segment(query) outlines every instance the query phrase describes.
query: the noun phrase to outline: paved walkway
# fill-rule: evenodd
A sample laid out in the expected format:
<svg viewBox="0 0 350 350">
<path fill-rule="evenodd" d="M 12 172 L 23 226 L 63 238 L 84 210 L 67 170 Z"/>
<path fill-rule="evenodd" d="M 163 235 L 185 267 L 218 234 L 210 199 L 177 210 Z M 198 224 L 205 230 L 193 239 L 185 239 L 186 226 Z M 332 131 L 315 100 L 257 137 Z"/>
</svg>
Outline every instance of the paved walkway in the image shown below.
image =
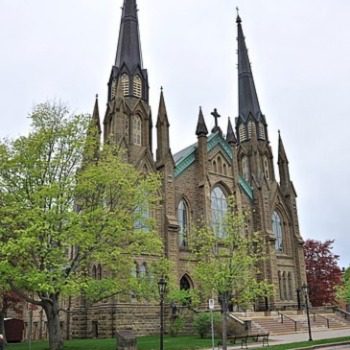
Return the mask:
<svg viewBox="0 0 350 350">
<path fill-rule="evenodd" d="M 309 333 L 294 333 L 296 334 L 280 335 L 273 335 L 269 337 L 269 346 L 273 345 L 291 343 L 297 342 L 308 341 L 309 337 Z M 328 339 L 349 336 L 349 344 L 350 342 L 350 329 L 328 330 L 313 330 L 312 335 L 313 340 Z M 343 347 L 330 347 L 326 349 L 330 350 L 350 350 L 350 344 Z M 262 343 L 258 343 L 248 344 L 249 348 L 253 349 L 262 347 Z M 241 349 L 240 345 L 236 346 L 228 346 L 228 349 L 231 350 Z M 321 349 L 325 350 L 325 348 Z M 264 348 L 267 349 L 267 347 Z"/>
</svg>

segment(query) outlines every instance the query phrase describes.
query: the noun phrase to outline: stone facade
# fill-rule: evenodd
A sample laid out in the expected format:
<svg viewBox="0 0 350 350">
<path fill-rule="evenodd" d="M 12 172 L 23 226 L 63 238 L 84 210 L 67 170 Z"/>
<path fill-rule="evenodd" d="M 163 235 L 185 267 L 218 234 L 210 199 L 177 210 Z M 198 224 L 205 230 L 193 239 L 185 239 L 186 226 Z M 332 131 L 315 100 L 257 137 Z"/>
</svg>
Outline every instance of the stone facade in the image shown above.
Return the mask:
<svg viewBox="0 0 350 350">
<path fill-rule="evenodd" d="M 162 205 L 154 215 L 157 221 L 160 236 L 164 242 L 165 255 L 174 263 L 178 284 L 183 288 L 197 288 L 198 284 L 192 275 L 193 264 L 190 260 L 188 249 L 191 239 L 191 225 L 204 222 L 210 224 L 212 220 L 213 192 L 216 188 L 223 197 L 233 196 L 239 208 L 248 212 L 247 233 L 259 231 L 264 236 L 266 244 L 266 256 L 262 268 L 262 277 L 274 285 L 274 294 L 268 301 L 269 307 L 278 308 L 292 307 L 297 304 L 296 289 L 306 280 L 302 238 L 299 229 L 295 190 L 289 174 L 289 164 L 281 137 L 279 137 L 278 162 L 279 183 L 276 179 L 272 152 L 269 141 L 266 119 L 260 109 L 248 56 L 240 18 L 237 18 L 238 36 L 238 51 L 239 109 L 234 132 L 230 120 L 225 136 L 217 122 L 218 114 L 216 110 L 212 113 L 216 120 L 216 126 L 209 135 L 202 110 L 200 110 L 194 144 L 175 154 L 170 150 L 169 121 L 163 91 L 161 93 L 156 125 L 157 135 L 156 154 L 154 158 L 152 137 L 153 123 L 148 97 L 148 74 L 142 64 L 136 4 L 136 0 L 124 0 L 123 11 L 116 60 L 111 72 L 106 110 L 102 128 L 104 141 L 111 139 L 126 149 L 126 160 L 145 173 L 158 172 L 162 175 Z M 108 302 L 89 306 L 81 300 L 75 300 L 68 317 L 62 320 L 66 334 L 73 337 L 113 337 L 116 330 L 131 328 L 138 334 L 150 334 L 159 332 L 159 305 Z M 93 117 L 100 125 L 97 100 Z M 43 326 L 37 326 L 40 333 L 44 334 Z M 137 259 L 139 268 L 143 261 L 142 257 Z M 257 308 L 267 306 L 264 300 Z M 171 311 L 167 308 L 168 320 Z"/>
</svg>

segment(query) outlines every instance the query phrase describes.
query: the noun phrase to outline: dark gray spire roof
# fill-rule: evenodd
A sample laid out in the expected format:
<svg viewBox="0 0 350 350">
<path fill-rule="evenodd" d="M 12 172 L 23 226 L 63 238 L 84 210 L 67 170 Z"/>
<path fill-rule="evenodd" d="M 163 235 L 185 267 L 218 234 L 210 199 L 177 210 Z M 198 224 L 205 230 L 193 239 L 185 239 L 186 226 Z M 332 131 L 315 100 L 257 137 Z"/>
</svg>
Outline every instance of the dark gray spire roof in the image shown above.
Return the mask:
<svg viewBox="0 0 350 350">
<path fill-rule="evenodd" d="M 239 110 L 239 116 L 243 122 L 246 122 L 250 113 L 254 119 L 259 121 L 262 117 L 262 115 L 257 95 L 250 63 L 249 58 L 242 27 L 241 23 L 242 21 L 238 15 L 236 21 L 238 29 L 238 66 Z"/>
<path fill-rule="evenodd" d="M 196 130 L 196 135 L 199 136 L 204 136 L 208 135 L 208 129 L 207 129 L 203 114 L 202 109 L 201 107 L 200 107 L 198 119 Z"/>
<path fill-rule="evenodd" d="M 169 126 L 170 125 L 168 120 L 167 113 L 164 96 L 163 92 L 163 88 L 161 88 L 161 90 L 159 106 L 158 112 L 157 127 L 161 124 L 166 124 L 164 125 Z"/>
<path fill-rule="evenodd" d="M 116 57 L 115 66 L 120 68 L 124 64 L 132 71 L 139 65 L 142 69 L 142 56 L 137 13 L 137 9 L 136 0 L 124 0 L 122 11 L 122 16 L 121 20 L 118 44 L 117 52 Z"/>
<path fill-rule="evenodd" d="M 227 130 L 226 141 L 230 144 L 237 144 L 237 140 L 235 135 L 234 132 L 231 122 L 230 117 L 228 120 L 228 126 Z"/>
<path fill-rule="evenodd" d="M 278 131 L 279 135 L 278 146 L 278 164 L 282 163 L 280 162 L 284 162 L 288 163 L 288 159 L 287 156 L 282 139 L 280 131 Z"/>
<path fill-rule="evenodd" d="M 99 134 L 101 134 L 100 118 L 99 113 L 98 97 L 97 93 L 96 96 L 94 108 L 91 121 L 91 126 L 96 127 L 96 130 L 97 128 Z"/>
</svg>

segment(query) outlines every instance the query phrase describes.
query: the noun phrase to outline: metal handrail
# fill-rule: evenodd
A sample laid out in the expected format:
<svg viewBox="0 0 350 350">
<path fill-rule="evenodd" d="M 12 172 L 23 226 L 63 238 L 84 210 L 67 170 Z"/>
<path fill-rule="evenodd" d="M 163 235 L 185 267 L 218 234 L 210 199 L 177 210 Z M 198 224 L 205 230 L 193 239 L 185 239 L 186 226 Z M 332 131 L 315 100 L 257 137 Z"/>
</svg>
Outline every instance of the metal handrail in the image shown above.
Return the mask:
<svg viewBox="0 0 350 350">
<path fill-rule="evenodd" d="M 345 318 L 343 319 L 350 320 L 350 313 L 346 311 L 341 309 L 338 307 L 334 308 L 335 313 L 336 312 L 339 312 L 342 316 L 343 317 Z"/>
<path fill-rule="evenodd" d="M 298 329 L 297 324 L 298 326 L 298 321 L 295 320 L 288 316 L 284 314 L 279 311 L 278 313 L 281 317 L 281 322 L 283 325 L 285 317 L 288 320 L 293 322 L 294 324 L 295 333 Z"/>
<path fill-rule="evenodd" d="M 312 314 L 314 317 L 314 321 L 316 321 L 317 316 L 321 318 L 326 320 L 326 324 L 327 328 L 330 328 L 330 319 L 318 313 L 314 312 L 312 312 Z"/>
</svg>

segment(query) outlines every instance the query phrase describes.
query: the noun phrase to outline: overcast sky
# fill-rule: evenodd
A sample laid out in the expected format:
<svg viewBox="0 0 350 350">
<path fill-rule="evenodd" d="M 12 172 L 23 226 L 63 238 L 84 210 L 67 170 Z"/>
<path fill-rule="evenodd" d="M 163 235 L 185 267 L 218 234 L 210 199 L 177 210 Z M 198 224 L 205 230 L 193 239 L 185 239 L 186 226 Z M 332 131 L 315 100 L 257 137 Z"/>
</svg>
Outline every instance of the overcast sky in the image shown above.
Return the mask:
<svg viewBox="0 0 350 350">
<path fill-rule="evenodd" d="M 220 121 L 222 128 L 226 130 L 227 116 L 236 117 L 238 108 L 237 93 L 237 71 L 235 6 L 239 6 L 261 108 L 266 117 L 276 162 L 277 130 L 281 131 L 290 164 L 290 172 L 298 194 L 300 226 L 304 238 L 335 239 L 334 251 L 341 256 L 341 266 L 350 266 L 349 218 L 350 214 L 349 186 L 350 176 L 350 57 L 350 0 L 235 0 L 138 0 L 144 66 L 149 70 L 151 101 L 154 118 L 157 112 L 160 86 L 163 86 L 171 127 L 171 147 L 174 152 L 196 141 L 194 134 L 199 106 L 203 106 L 208 128 L 214 125 L 210 113 L 215 106 L 223 117 Z M 49 100 L 59 100 L 69 105 L 73 112 L 92 112 L 95 94 L 99 93 L 102 116 L 106 100 L 106 85 L 115 56 L 119 29 L 122 0 L 0 0 L 0 137 L 8 136 L 15 137 L 28 131 L 28 115 L 35 104 Z"/>
</svg>

